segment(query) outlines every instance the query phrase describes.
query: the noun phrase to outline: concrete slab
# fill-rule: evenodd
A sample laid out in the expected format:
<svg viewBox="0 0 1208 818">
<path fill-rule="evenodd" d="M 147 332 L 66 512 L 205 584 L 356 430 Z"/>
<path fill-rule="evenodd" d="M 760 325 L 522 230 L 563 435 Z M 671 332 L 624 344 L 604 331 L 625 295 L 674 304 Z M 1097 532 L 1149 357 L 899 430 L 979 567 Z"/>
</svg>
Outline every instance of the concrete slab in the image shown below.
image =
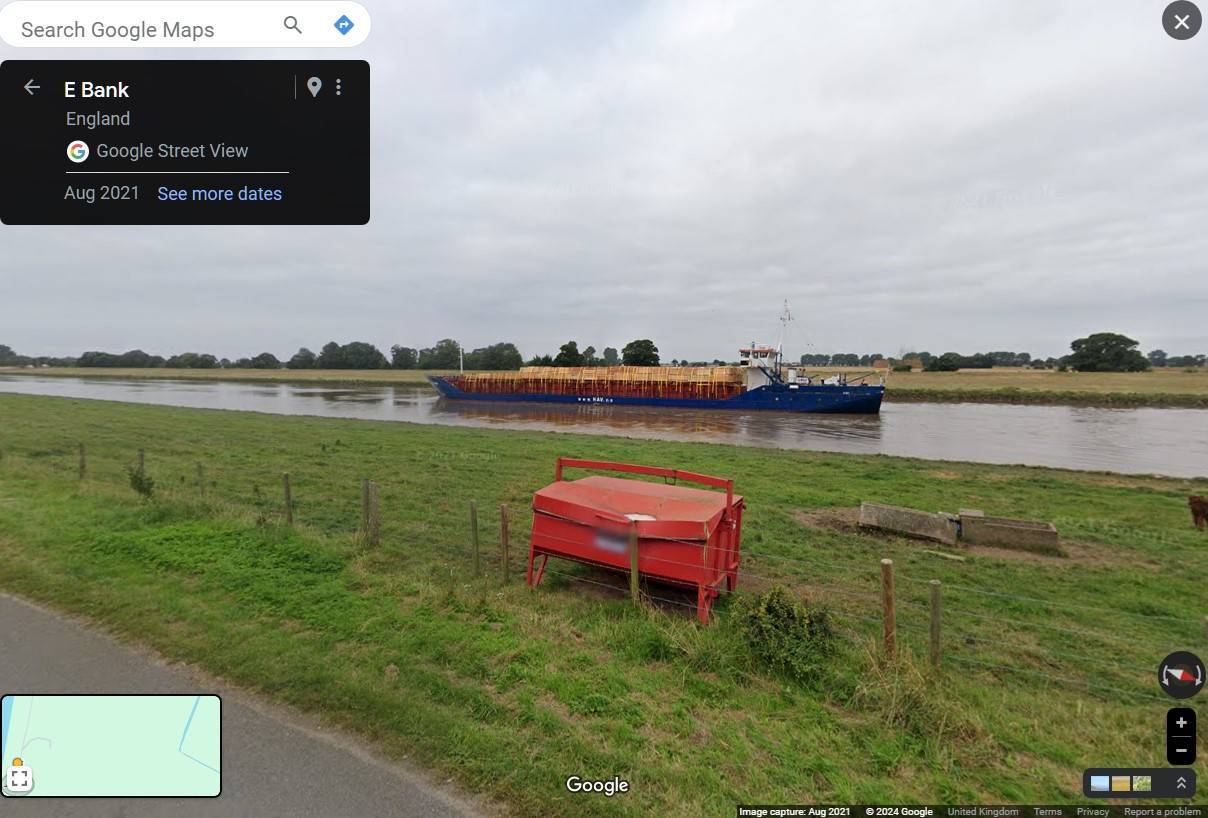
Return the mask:
<svg viewBox="0 0 1208 818">
<path fill-rule="evenodd" d="M 949 515 L 929 512 L 877 503 L 862 502 L 858 522 L 859 526 L 887 531 L 905 536 L 937 542 L 949 545 L 957 545 L 957 521 Z"/>
<path fill-rule="evenodd" d="M 1044 553 L 1060 553 L 1058 532 L 1051 523 L 990 516 L 961 515 L 961 541 L 968 544 L 1005 547 Z"/>
</svg>

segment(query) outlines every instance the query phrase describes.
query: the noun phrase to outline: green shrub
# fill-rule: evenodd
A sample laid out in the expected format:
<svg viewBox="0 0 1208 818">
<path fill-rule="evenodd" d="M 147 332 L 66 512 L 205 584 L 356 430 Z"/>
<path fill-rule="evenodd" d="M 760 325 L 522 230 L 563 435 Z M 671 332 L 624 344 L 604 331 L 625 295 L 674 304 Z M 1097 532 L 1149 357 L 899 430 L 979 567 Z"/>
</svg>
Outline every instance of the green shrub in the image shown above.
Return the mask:
<svg viewBox="0 0 1208 818">
<path fill-rule="evenodd" d="M 836 637 L 825 609 L 808 607 L 783 586 L 776 586 L 764 593 L 740 600 L 734 610 L 734 620 L 756 658 L 764 667 L 798 681 L 806 682 L 816 679 L 835 650 Z"/>
<path fill-rule="evenodd" d="M 892 366 L 892 372 L 912 372 L 912 367 L 908 364 L 900 364 Z"/>
<path fill-rule="evenodd" d="M 128 466 L 127 471 L 131 488 L 144 499 L 151 499 L 154 493 L 155 482 L 154 479 L 147 475 L 144 470 L 134 466 Z"/>
</svg>

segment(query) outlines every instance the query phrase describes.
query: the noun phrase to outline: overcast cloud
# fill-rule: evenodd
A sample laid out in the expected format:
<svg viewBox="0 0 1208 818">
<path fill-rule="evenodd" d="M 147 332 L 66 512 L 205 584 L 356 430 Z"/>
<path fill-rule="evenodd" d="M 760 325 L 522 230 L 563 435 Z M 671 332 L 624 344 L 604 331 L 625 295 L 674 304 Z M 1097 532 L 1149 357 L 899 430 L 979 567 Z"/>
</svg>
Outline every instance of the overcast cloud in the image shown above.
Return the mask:
<svg viewBox="0 0 1208 818">
<path fill-rule="evenodd" d="M 421 346 L 452 336 L 469 348 L 510 339 L 527 355 L 553 351 L 569 337 L 600 348 L 650 336 L 667 359 L 732 357 L 739 343 L 774 337 L 783 298 L 796 313 L 786 352 L 878 352 L 1010 349 L 1055 356 L 1086 332 L 1113 329 L 1175 354 L 1208 352 L 1208 34 L 1176 43 L 1159 26 L 1164 2 L 874 3 L 796 2 L 362 2 L 374 16 L 373 34 L 361 50 L 373 69 L 373 211 L 369 227 L 0 227 L 0 340 L 27 354 L 76 354 L 85 349 L 210 352 L 232 358 L 268 350 L 281 357 L 335 339 Z M 131 52 L 6 51 L 9 57 L 131 56 Z"/>
</svg>

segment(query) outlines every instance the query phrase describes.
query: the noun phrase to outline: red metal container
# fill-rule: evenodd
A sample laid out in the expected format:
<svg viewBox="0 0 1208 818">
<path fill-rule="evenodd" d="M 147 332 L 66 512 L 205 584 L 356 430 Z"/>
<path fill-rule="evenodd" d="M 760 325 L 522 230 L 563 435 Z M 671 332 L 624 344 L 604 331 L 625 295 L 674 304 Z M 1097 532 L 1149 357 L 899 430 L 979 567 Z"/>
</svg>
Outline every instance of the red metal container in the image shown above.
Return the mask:
<svg viewBox="0 0 1208 818">
<path fill-rule="evenodd" d="M 734 494 L 732 480 L 665 468 L 618 463 L 558 458 L 554 482 L 536 492 L 533 501 L 534 516 L 527 579 L 529 586 L 539 585 L 549 556 L 627 572 L 631 571 L 631 542 L 637 549 L 638 577 L 696 589 L 698 617 L 705 624 L 723 582 L 729 591 L 735 589 L 739 564 L 743 497 Z M 570 467 L 662 477 L 663 483 L 596 475 L 564 482 L 563 470 Z M 725 493 L 681 486 L 681 481 L 725 489 Z"/>
</svg>

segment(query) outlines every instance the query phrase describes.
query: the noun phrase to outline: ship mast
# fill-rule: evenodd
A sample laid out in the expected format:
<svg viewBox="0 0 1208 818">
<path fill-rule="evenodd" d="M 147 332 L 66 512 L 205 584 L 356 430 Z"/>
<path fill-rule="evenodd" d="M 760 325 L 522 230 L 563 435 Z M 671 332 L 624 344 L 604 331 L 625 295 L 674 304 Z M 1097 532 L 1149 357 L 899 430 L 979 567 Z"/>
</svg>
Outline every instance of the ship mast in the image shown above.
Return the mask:
<svg viewBox="0 0 1208 818">
<path fill-rule="evenodd" d="M 783 348 L 787 330 L 788 323 L 793 320 L 787 299 L 783 301 L 783 309 L 779 319 L 782 325 L 777 349 L 775 369 L 777 376 L 781 374 L 783 354 Z"/>
</svg>

